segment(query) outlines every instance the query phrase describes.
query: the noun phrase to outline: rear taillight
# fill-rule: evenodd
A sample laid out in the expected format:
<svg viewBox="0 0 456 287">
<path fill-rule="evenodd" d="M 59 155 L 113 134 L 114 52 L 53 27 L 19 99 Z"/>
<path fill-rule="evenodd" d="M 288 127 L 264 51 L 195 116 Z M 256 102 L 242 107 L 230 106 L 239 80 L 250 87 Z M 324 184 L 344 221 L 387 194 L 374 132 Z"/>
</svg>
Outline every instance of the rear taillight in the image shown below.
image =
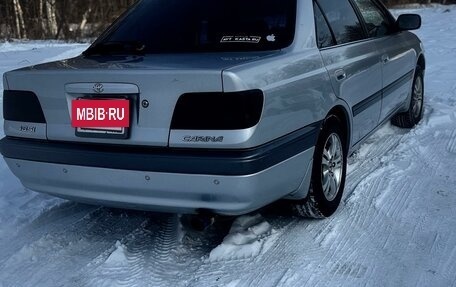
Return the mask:
<svg viewBox="0 0 456 287">
<path fill-rule="evenodd" d="M 247 129 L 253 127 L 258 124 L 263 110 L 264 96 L 262 90 L 250 90 L 250 91 L 223 93 L 190 93 L 182 95 L 179 99 L 176 106 L 172 120 L 171 129 L 178 130 L 234 130 Z"/>
<path fill-rule="evenodd" d="M 35 123 L 46 123 L 46 121 L 39 101 L 37 97 L 33 92 L 27 91 L 15 91 L 5 90 L 3 96 L 3 111 L 4 119 L 10 121 L 22 122 Z"/>
</svg>

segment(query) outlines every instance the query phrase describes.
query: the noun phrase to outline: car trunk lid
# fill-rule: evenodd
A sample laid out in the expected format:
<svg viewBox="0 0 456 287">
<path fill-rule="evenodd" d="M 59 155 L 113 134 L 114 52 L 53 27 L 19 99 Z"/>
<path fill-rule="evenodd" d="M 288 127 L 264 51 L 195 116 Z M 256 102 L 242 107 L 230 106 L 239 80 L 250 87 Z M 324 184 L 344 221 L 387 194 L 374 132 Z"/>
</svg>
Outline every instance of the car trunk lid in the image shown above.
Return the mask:
<svg viewBox="0 0 456 287">
<path fill-rule="evenodd" d="M 222 74 L 223 70 L 267 55 L 268 53 L 255 53 L 255 55 L 235 54 L 228 54 L 223 57 L 212 55 L 155 55 L 142 57 L 138 56 L 106 56 L 90 58 L 83 57 L 26 68 L 11 72 L 7 76 L 10 90 L 18 90 L 33 91 L 38 97 L 47 121 L 47 140 L 98 143 L 106 143 L 128 145 L 167 146 L 168 143 L 173 112 L 177 101 L 182 94 L 196 92 L 223 92 Z M 71 104 L 73 100 L 89 96 L 108 98 L 127 97 L 131 102 L 131 124 L 130 135 L 127 140 L 77 136 L 75 130 L 71 124 Z M 96 88 L 102 85 L 102 91 Z"/>
</svg>

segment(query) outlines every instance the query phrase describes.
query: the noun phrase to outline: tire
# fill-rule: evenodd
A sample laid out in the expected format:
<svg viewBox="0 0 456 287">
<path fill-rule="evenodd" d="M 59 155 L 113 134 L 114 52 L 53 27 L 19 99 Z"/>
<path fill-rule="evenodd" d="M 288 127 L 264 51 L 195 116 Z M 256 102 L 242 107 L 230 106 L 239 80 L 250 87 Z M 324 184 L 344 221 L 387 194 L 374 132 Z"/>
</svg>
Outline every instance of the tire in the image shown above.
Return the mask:
<svg viewBox="0 0 456 287">
<path fill-rule="evenodd" d="M 402 113 L 396 115 L 392 118 L 391 123 L 396 126 L 403 128 L 412 128 L 418 124 L 421 120 L 423 116 L 424 110 L 424 74 L 422 68 L 419 66 L 416 67 L 415 75 L 412 88 L 412 94 L 409 108 L 406 112 Z"/>
<path fill-rule="evenodd" d="M 340 204 L 345 184 L 347 165 L 347 151 L 346 135 L 339 118 L 335 116 L 331 116 L 326 119 L 318 139 L 314 154 L 311 184 L 308 197 L 302 200 L 293 202 L 293 210 L 296 215 L 303 217 L 320 219 L 329 217 L 335 213 Z"/>
</svg>

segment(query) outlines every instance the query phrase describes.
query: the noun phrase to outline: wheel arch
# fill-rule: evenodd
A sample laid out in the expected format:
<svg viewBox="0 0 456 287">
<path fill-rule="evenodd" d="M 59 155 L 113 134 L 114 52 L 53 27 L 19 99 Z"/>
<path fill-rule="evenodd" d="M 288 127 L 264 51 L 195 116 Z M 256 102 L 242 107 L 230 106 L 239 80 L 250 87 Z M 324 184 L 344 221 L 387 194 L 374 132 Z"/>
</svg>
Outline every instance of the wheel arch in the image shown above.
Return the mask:
<svg viewBox="0 0 456 287">
<path fill-rule="evenodd" d="M 352 131 L 351 118 L 348 111 L 347 107 L 341 103 L 339 103 L 333 107 L 328 113 L 326 119 L 332 116 L 334 116 L 338 117 L 341 121 L 343 125 L 345 134 L 345 140 L 346 144 L 347 152 L 350 150 L 351 146 L 351 137 Z"/>
<path fill-rule="evenodd" d="M 418 58 L 417 65 L 421 67 L 423 71 L 426 69 L 426 60 L 424 55 L 422 54 L 420 54 Z"/>
</svg>

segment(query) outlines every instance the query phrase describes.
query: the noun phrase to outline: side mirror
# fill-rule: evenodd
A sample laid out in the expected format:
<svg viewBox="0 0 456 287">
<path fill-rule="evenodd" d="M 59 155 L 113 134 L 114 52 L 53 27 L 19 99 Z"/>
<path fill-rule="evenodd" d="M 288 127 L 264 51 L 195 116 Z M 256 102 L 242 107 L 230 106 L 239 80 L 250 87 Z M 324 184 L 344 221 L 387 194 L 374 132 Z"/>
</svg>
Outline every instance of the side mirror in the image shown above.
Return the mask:
<svg viewBox="0 0 456 287">
<path fill-rule="evenodd" d="M 421 16 L 417 14 L 403 14 L 398 17 L 396 24 L 399 30 L 403 31 L 412 30 L 416 30 L 420 28 L 422 23 Z"/>
</svg>

